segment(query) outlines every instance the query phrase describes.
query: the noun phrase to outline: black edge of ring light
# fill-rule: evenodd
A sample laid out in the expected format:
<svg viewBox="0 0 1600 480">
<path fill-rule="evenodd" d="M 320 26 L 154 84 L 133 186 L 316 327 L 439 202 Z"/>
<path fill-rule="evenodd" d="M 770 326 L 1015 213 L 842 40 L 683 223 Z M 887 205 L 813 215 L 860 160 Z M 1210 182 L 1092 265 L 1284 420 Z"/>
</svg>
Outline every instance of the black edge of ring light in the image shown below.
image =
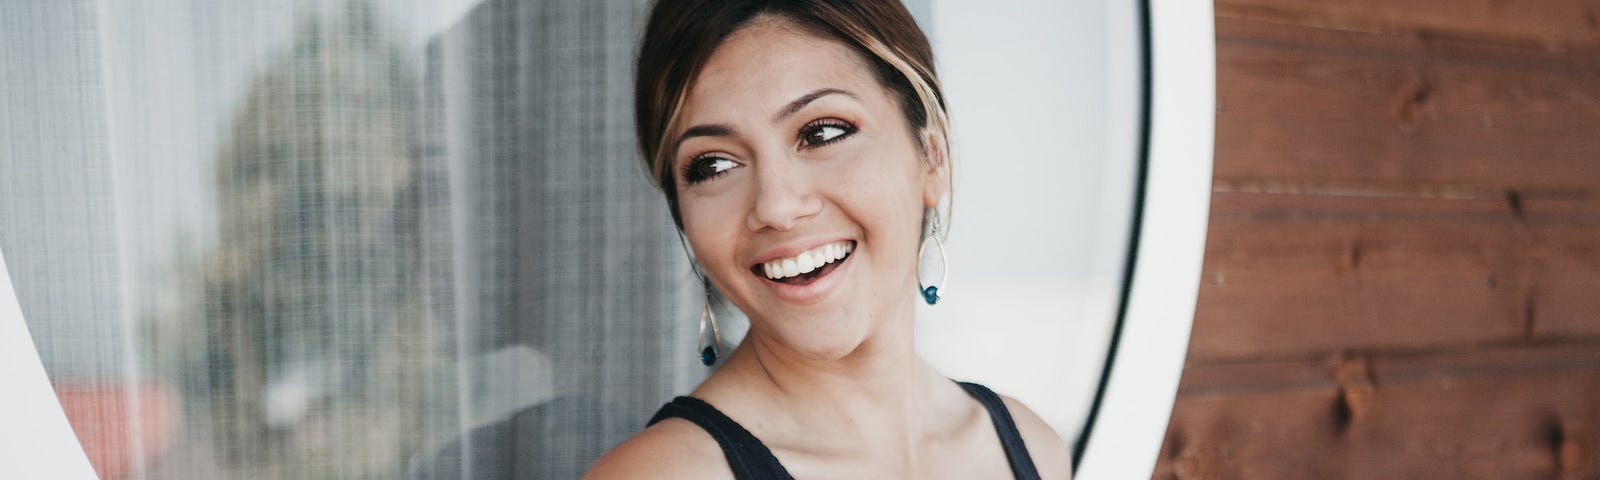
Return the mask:
<svg viewBox="0 0 1600 480">
<path fill-rule="evenodd" d="M 1071 461 L 1074 472 L 1079 467 L 1105 397 L 1114 362 L 1116 358 L 1129 305 L 1141 233 L 1148 174 L 1152 103 L 1152 45 L 1149 0 L 1138 1 L 1141 80 L 1138 152 L 1136 165 L 1132 215 L 1126 259 L 1117 312 L 1111 334 L 1110 342 L 1096 392 L 1084 424 L 1073 444 Z"/>
</svg>

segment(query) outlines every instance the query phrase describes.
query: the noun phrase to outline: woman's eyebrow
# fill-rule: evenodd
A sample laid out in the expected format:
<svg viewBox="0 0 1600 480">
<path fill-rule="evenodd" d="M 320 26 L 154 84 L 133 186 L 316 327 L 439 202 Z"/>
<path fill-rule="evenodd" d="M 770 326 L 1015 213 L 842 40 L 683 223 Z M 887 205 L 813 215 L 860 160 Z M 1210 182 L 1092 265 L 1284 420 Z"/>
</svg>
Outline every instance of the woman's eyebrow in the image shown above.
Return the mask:
<svg viewBox="0 0 1600 480">
<path fill-rule="evenodd" d="M 691 138 L 708 136 L 719 137 L 725 137 L 730 136 L 734 133 L 731 128 L 725 125 L 714 124 L 708 125 L 696 125 L 684 131 L 677 140 L 674 145 L 674 150 L 680 148 L 682 143 Z"/>
<path fill-rule="evenodd" d="M 841 89 L 833 88 L 822 88 L 801 96 L 789 103 L 775 115 L 772 122 L 776 124 L 781 122 L 786 118 L 796 113 L 810 103 L 824 96 L 835 94 L 841 94 L 854 98 L 858 98 L 855 94 Z"/>
<path fill-rule="evenodd" d="M 788 117 L 793 115 L 813 101 L 828 95 L 839 94 L 859 99 L 854 93 L 836 88 L 822 88 L 801 96 L 785 105 L 774 117 L 773 123 L 779 123 Z M 715 124 L 705 124 L 691 127 L 685 130 L 674 143 L 674 151 L 689 139 L 697 137 L 725 137 L 733 135 L 733 129 L 727 125 Z"/>
</svg>

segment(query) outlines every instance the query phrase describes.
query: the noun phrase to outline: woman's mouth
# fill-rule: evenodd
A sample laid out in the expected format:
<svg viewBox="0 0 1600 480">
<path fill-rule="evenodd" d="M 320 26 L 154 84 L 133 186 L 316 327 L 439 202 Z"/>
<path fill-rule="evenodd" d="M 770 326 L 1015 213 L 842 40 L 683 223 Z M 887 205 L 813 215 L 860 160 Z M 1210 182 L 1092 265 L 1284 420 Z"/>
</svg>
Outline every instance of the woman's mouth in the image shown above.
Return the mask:
<svg viewBox="0 0 1600 480">
<path fill-rule="evenodd" d="M 752 266 L 751 271 L 757 276 L 782 284 L 800 286 L 808 285 L 818 279 L 826 276 L 847 260 L 856 245 L 854 241 L 844 240 L 823 245 L 787 258 L 776 259 Z"/>
</svg>

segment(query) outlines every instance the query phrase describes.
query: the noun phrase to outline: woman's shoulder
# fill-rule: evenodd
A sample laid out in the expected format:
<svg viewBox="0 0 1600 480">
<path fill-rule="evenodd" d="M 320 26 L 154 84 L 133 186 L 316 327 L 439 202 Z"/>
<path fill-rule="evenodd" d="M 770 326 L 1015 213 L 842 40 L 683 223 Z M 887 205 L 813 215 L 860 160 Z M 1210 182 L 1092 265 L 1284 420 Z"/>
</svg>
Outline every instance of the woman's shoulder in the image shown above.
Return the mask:
<svg viewBox="0 0 1600 480">
<path fill-rule="evenodd" d="M 689 479 L 734 478 L 719 445 L 711 436 L 692 422 L 679 418 L 667 418 L 649 427 L 613 448 L 596 461 L 585 475 L 584 479 L 630 479 L 634 478 Z"/>
<path fill-rule="evenodd" d="M 1071 451 L 1057 432 L 1039 416 L 1021 402 L 1008 396 L 1001 395 L 1002 400 L 1010 413 L 1041 477 L 1045 479 L 1069 479 L 1071 475 Z"/>
</svg>

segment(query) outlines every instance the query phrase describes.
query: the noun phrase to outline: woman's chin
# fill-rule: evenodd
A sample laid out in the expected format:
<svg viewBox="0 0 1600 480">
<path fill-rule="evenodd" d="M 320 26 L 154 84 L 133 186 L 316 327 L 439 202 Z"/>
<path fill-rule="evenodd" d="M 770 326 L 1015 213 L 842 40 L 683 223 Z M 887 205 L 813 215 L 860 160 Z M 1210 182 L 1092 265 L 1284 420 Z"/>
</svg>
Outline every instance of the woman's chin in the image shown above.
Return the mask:
<svg viewBox="0 0 1600 480">
<path fill-rule="evenodd" d="M 754 325 L 751 334 L 765 337 L 761 343 L 767 349 L 781 349 L 790 354 L 814 361 L 830 361 L 844 358 L 855 352 L 865 339 L 869 326 L 854 323 L 864 321 L 866 318 L 854 318 L 848 315 L 793 315 L 782 318 L 782 325 Z M 756 329 L 765 331 L 758 334 Z M 761 322 L 753 318 L 751 322 Z"/>
<path fill-rule="evenodd" d="M 847 357 L 858 350 L 861 343 L 859 338 L 844 339 L 837 336 L 831 336 L 826 338 L 798 339 L 786 346 L 796 354 L 811 361 L 826 362 L 838 361 Z"/>
</svg>

